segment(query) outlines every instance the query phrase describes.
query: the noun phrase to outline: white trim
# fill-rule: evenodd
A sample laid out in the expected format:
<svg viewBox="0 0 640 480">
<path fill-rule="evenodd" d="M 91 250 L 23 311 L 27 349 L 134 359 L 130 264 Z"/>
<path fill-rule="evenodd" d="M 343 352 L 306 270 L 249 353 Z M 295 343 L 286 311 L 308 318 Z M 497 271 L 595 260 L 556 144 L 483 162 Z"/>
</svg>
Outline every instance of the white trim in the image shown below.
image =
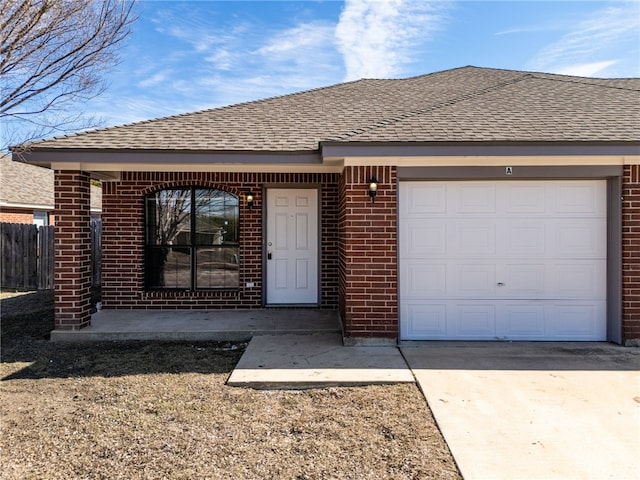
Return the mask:
<svg viewBox="0 0 640 480">
<path fill-rule="evenodd" d="M 343 165 L 303 164 L 250 164 L 180 163 L 159 165 L 151 163 L 131 163 L 123 164 L 111 163 L 53 162 L 50 167 L 56 170 L 71 170 L 88 171 L 96 174 L 96 176 L 108 181 L 118 180 L 121 172 L 127 171 L 144 172 L 235 172 L 298 173 L 340 173 Z"/>
<path fill-rule="evenodd" d="M 0 207 L 9 208 L 20 208 L 32 210 L 53 211 L 55 207 L 48 205 L 19 203 L 6 202 L 5 201 L 0 201 Z"/>
<path fill-rule="evenodd" d="M 231 163 L 227 164 L 213 163 L 166 163 L 161 165 L 153 163 L 141 162 L 122 164 L 116 163 L 52 162 L 50 167 L 56 170 L 70 170 L 89 171 L 104 181 L 118 181 L 122 171 L 151 172 L 241 172 L 294 173 L 341 173 L 346 166 L 385 166 L 408 167 L 427 166 L 431 167 L 464 166 L 554 166 L 631 165 L 640 164 L 640 156 L 587 155 L 587 156 L 424 156 L 415 157 L 387 156 L 325 158 L 322 164 L 247 164 Z"/>
<path fill-rule="evenodd" d="M 344 166 L 391 166 L 404 167 L 427 166 L 431 167 L 440 166 L 563 166 L 616 165 L 629 165 L 640 164 L 640 156 L 594 156 L 445 156 L 423 157 L 344 157 L 341 162 Z"/>
</svg>

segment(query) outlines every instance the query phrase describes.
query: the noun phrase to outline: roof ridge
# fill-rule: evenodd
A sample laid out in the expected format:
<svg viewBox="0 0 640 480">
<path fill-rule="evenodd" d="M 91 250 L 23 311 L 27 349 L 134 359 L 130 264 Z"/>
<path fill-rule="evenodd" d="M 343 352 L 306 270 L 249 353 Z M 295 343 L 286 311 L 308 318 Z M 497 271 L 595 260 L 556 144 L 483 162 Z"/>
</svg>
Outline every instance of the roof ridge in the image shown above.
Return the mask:
<svg viewBox="0 0 640 480">
<path fill-rule="evenodd" d="M 584 85 L 588 85 L 617 90 L 631 91 L 635 92 L 640 91 L 640 88 L 630 88 L 617 85 L 598 83 L 594 82 L 597 81 L 606 82 L 620 80 L 638 80 L 634 77 L 620 78 L 607 78 L 585 77 L 548 73 L 550 74 L 538 73 L 531 73 L 531 76 L 538 79 L 568 83 L 572 83 Z"/>
<path fill-rule="evenodd" d="M 518 77 L 503 81 L 482 89 L 453 98 L 433 104 L 427 108 L 412 110 L 396 116 L 381 120 L 369 125 L 361 127 L 352 131 L 341 134 L 326 140 L 345 140 L 371 130 L 378 128 L 383 128 L 392 124 L 433 111 L 444 107 L 453 105 L 469 99 L 478 97 L 485 94 L 522 81 L 533 76 L 533 74 L 526 72 L 518 72 L 522 74 Z"/>
</svg>

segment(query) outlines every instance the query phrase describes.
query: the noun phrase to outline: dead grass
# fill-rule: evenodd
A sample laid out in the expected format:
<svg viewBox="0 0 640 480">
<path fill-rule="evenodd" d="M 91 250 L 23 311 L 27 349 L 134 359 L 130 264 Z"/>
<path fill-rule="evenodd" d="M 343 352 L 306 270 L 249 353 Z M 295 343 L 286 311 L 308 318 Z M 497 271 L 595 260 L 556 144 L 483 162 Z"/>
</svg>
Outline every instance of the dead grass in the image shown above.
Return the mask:
<svg viewBox="0 0 640 480">
<path fill-rule="evenodd" d="M 53 313 L 34 304 L 32 316 L 24 305 L 11 315 L 5 315 L 12 307 L 3 294 L 2 307 L 1 420 L 0 450 L 2 479 L 228 479 L 460 479 L 460 475 L 424 401 L 415 385 L 401 385 L 319 389 L 303 391 L 259 391 L 225 386 L 225 382 L 244 350 L 244 344 L 218 343 L 170 343 L 148 342 L 108 343 L 83 346 L 51 344 L 45 337 L 52 324 Z"/>
</svg>

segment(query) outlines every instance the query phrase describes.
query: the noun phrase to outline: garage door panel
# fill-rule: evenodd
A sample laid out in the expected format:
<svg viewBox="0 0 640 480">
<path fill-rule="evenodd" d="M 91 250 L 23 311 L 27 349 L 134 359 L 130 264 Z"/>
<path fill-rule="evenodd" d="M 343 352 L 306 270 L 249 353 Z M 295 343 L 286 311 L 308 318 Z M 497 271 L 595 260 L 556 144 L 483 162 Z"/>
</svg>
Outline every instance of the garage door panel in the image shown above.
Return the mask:
<svg viewBox="0 0 640 480">
<path fill-rule="evenodd" d="M 589 298 L 597 300 L 605 299 L 604 293 L 606 290 L 606 261 L 602 260 L 594 262 L 585 261 L 568 263 L 561 262 L 554 265 L 551 277 L 549 283 L 556 297 L 569 299 L 576 298 Z"/>
<path fill-rule="evenodd" d="M 553 331 L 554 337 L 568 340 L 572 339 L 577 340 L 603 340 L 606 336 L 606 324 L 600 321 L 603 316 L 606 315 L 606 301 L 594 303 L 590 302 L 581 303 L 573 302 L 556 303 L 553 307 L 553 317 L 558 320 L 549 325 L 549 329 Z"/>
<path fill-rule="evenodd" d="M 602 258 L 606 250 L 606 218 L 595 218 L 597 219 L 559 220 L 554 222 L 553 229 L 549 229 L 553 232 L 553 250 L 550 255 L 559 258 Z"/>
<path fill-rule="evenodd" d="M 529 297 L 540 298 L 545 296 L 545 290 L 547 271 L 546 265 L 542 263 L 538 264 L 532 264 L 523 259 L 522 263 L 506 263 L 502 270 L 505 274 L 498 276 L 498 282 L 505 284 L 499 287 L 497 294 L 500 297 L 519 297 L 517 298 Z"/>
<path fill-rule="evenodd" d="M 455 206 L 456 212 L 461 214 L 470 213 L 478 214 L 496 213 L 496 189 L 494 183 L 484 182 L 470 182 L 468 183 L 462 183 L 458 185 L 457 193 L 454 197 L 456 201 Z"/>
<path fill-rule="evenodd" d="M 401 248 L 401 255 L 413 258 L 423 258 L 443 256 L 447 254 L 447 225 L 445 220 L 433 220 L 411 219 L 403 223 L 401 235 L 406 239 Z"/>
<path fill-rule="evenodd" d="M 545 305 L 541 302 L 521 302 L 517 303 L 505 303 L 503 307 L 504 311 L 502 316 L 504 320 L 503 330 L 497 334 L 501 337 L 508 339 L 517 339 L 522 340 L 543 338 L 546 336 L 545 325 Z"/>
<path fill-rule="evenodd" d="M 403 286 L 406 298 L 422 298 L 425 296 L 437 296 L 446 297 L 447 273 L 447 266 L 444 264 L 434 264 L 430 262 L 416 261 L 401 271 L 401 283 Z"/>
<path fill-rule="evenodd" d="M 452 310 L 454 317 L 455 332 L 448 332 L 453 333 L 456 337 L 467 338 L 475 338 L 494 339 L 496 336 L 496 305 L 487 303 L 457 303 Z"/>
<path fill-rule="evenodd" d="M 566 180 L 506 181 L 465 181 L 401 182 L 399 190 L 399 254 L 401 339 L 489 340 L 494 339 L 529 340 L 606 340 L 607 244 L 606 181 L 574 181 Z M 430 201 L 421 200 L 417 208 L 404 204 L 412 200 L 408 192 L 415 196 L 430 195 Z"/>
<path fill-rule="evenodd" d="M 406 320 L 401 327 L 403 330 L 400 335 L 406 339 L 419 339 L 423 338 L 442 339 L 447 338 L 447 305 L 443 303 L 417 302 L 408 302 L 405 307 Z"/>
<path fill-rule="evenodd" d="M 445 185 L 435 183 L 431 184 L 416 183 L 408 185 L 403 189 L 401 202 L 407 206 L 406 212 L 408 216 L 424 214 L 445 214 L 447 210 L 447 196 L 446 198 L 447 189 Z"/>
<path fill-rule="evenodd" d="M 447 291 L 448 295 L 466 298 L 472 298 L 477 297 L 484 298 L 488 295 L 493 295 L 496 283 L 496 268 L 495 264 L 457 263 L 454 265 L 450 265 L 451 274 L 446 278 L 450 278 L 450 282 L 447 286 Z"/>
<path fill-rule="evenodd" d="M 450 226 L 449 233 L 450 242 L 453 252 L 460 257 L 464 257 L 482 255 L 490 255 L 492 256 L 496 254 L 496 229 L 495 225 L 488 224 L 484 221 L 476 220 L 469 220 L 460 222 L 452 222 Z"/>
<path fill-rule="evenodd" d="M 544 256 L 546 249 L 546 221 L 539 219 L 527 221 L 519 220 L 506 220 L 504 223 L 506 232 L 504 236 L 507 245 L 502 250 L 503 256 Z"/>
<path fill-rule="evenodd" d="M 606 215 L 606 190 L 601 187 L 600 183 L 591 181 L 575 181 L 570 183 L 566 182 L 562 184 L 558 184 L 556 198 L 556 206 L 555 211 L 559 214 L 564 214 L 594 216 L 602 216 Z"/>
<path fill-rule="evenodd" d="M 545 185 L 539 184 L 533 184 L 530 182 L 514 182 L 504 188 L 505 202 L 505 212 L 509 214 L 544 214 L 546 211 L 546 190 Z"/>
</svg>

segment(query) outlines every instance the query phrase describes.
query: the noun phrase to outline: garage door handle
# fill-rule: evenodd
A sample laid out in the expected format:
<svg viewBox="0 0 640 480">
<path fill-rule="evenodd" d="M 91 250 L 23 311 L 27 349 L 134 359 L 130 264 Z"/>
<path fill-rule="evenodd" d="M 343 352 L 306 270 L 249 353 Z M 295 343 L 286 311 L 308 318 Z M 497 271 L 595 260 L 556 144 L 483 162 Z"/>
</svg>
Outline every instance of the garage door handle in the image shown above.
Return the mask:
<svg viewBox="0 0 640 480">
<path fill-rule="evenodd" d="M 502 282 L 498 282 L 497 285 L 498 286 L 500 287 L 505 286 L 505 283 Z"/>
</svg>

